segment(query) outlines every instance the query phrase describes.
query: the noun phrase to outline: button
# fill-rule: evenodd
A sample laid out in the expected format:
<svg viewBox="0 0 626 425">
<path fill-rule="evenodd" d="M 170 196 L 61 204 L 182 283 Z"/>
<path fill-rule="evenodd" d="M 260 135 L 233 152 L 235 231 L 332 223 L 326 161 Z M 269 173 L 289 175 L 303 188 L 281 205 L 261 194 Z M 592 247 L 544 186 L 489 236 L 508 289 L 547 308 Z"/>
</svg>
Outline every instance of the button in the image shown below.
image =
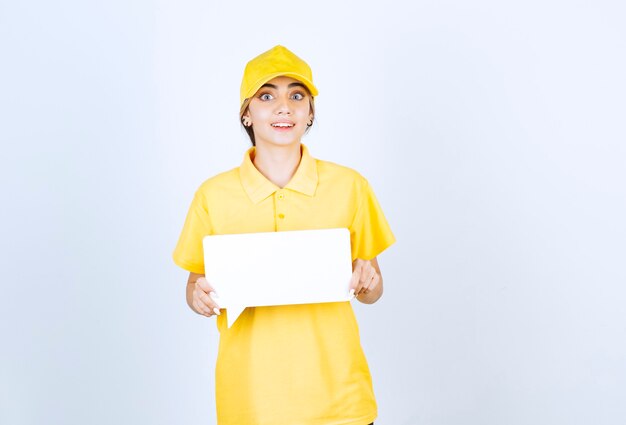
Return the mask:
<svg viewBox="0 0 626 425">
<path fill-rule="evenodd" d="M 280 199 L 280 200 L 284 199 L 284 195 L 285 194 L 281 193 L 278 195 L 278 199 Z"/>
<path fill-rule="evenodd" d="M 284 217 L 284 214 L 280 213 L 282 214 L 278 214 L 278 218 L 280 219 L 284 219 L 285 215 Z"/>
</svg>

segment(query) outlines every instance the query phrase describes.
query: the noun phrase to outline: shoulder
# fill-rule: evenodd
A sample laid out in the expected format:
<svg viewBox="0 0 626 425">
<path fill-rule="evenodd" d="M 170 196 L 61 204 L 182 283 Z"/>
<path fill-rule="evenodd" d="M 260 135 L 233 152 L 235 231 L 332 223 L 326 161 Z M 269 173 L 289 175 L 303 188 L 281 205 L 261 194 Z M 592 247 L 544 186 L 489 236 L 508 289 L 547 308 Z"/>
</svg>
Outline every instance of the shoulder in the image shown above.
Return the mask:
<svg viewBox="0 0 626 425">
<path fill-rule="evenodd" d="M 220 173 L 206 179 L 196 188 L 193 198 L 193 203 L 197 205 L 201 205 L 206 209 L 209 202 L 218 199 L 226 199 L 228 194 L 242 187 L 239 181 L 239 171 L 238 166 L 234 168 Z"/>
<path fill-rule="evenodd" d="M 199 186 L 197 190 L 197 193 L 205 195 L 218 191 L 229 190 L 235 185 L 240 185 L 239 180 L 239 167 L 235 167 L 231 169 L 215 175 L 203 181 Z"/>
<path fill-rule="evenodd" d="M 320 181 L 331 181 L 337 184 L 345 184 L 350 186 L 359 191 L 365 190 L 369 185 L 368 181 L 361 173 L 354 169 L 334 162 L 324 160 L 316 159 L 317 164 L 318 174 Z"/>
<path fill-rule="evenodd" d="M 324 160 L 316 159 L 319 176 L 327 176 L 362 184 L 367 184 L 367 179 L 355 169 L 333 162 Z"/>
</svg>

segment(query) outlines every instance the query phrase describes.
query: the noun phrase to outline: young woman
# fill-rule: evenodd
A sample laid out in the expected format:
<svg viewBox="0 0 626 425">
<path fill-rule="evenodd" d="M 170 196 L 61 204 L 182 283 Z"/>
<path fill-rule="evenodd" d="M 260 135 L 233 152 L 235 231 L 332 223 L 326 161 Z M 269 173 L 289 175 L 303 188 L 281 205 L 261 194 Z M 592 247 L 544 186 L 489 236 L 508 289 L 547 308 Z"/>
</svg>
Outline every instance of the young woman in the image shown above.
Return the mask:
<svg viewBox="0 0 626 425">
<path fill-rule="evenodd" d="M 285 47 L 278 45 L 248 62 L 241 85 L 240 118 L 253 146 L 245 153 L 242 165 L 206 180 L 196 192 L 173 256 L 175 263 L 190 272 L 187 284 L 187 301 L 192 311 L 208 317 L 216 316 L 220 339 L 216 369 L 216 398 L 218 425 L 368 425 L 377 417 L 377 409 L 368 366 L 361 347 L 357 323 L 350 302 L 343 302 L 247 308 L 230 329 L 226 325 L 226 310 L 221 310 L 211 282 L 205 280 L 202 239 L 205 235 L 333 228 L 343 227 L 350 230 L 353 267 L 351 286 L 358 301 L 368 304 L 376 302 L 383 293 L 383 282 L 376 256 L 396 241 L 366 178 L 350 168 L 313 158 L 300 140 L 315 121 L 314 98 L 317 94 L 309 66 Z M 279 274 L 281 259 L 276 258 L 276 269 Z"/>
</svg>

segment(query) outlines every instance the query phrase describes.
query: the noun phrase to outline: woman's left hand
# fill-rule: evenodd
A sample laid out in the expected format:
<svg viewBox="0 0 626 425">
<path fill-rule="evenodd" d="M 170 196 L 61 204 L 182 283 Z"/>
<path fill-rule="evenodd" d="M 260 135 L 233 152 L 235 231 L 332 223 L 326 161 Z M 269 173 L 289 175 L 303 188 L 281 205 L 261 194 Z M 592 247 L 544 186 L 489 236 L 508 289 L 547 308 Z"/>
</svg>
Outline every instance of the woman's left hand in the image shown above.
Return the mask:
<svg viewBox="0 0 626 425">
<path fill-rule="evenodd" d="M 350 283 L 351 292 L 362 302 L 371 303 L 375 302 L 380 296 L 382 293 L 382 278 L 377 266 L 378 266 L 376 258 L 369 260 L 356 259 L 353 263 L 353 270 L 352 279 Z"/>
</svg>

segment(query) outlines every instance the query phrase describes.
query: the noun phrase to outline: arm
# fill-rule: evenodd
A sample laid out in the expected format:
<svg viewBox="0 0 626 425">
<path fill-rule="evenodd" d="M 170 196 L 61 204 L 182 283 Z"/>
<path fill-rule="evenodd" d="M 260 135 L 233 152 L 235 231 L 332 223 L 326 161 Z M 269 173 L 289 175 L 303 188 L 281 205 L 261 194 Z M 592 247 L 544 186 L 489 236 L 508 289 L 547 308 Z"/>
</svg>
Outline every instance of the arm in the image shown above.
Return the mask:
<svg viewBox="0 0 626 425">
<path fill-rule="evenodd" d="M 353 272 L 351 286 L 354 290 L 355 295 L 358 300 L 365 304 L 373 304 L 382 296 L 383 290 L 383 280 L 376 256 L 371 260 L 356 259 L 353 263 Z"/>
<path fill-rule="evenodd" d="M 205 278 L 205 274 L 199 274 L 190 272 L 186 289 L 186 297 L 187 303 L 192 310 L 197 313 L 209 317 L 220 314 L 219 307 L 213 298 L 214 290 Z"/>
</svg>

